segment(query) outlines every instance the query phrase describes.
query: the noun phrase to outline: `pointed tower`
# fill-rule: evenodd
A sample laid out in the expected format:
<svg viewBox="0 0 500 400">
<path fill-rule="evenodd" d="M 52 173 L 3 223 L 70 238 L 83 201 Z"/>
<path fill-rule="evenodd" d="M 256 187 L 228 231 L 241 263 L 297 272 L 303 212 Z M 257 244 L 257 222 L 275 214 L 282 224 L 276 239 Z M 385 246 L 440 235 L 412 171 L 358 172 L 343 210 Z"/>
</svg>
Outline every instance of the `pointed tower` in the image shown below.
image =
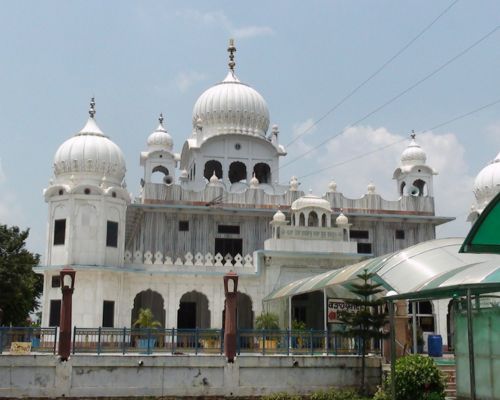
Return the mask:
<svg viewBox="0 0 500 400">
<path fill-rule="evenodd" d="M 89 117 L 83 129 L 61 145 L 54 156 L 54 177 L 44 192 L 44 197 L 49 206 L 46 259 L 47 266 L 69 266 L 73 265 L 94 266 L 118 266 L 123 264 L 126 208 L 131 199 L 125 188 L 124 180 L 126 168 L 124 157 L 120 148 L 106 136 L 97 125 L 95 119 L 95 103 L 93 98 L 90 104 Z"/>
<path fill-rule="evenodd" d="M 141 153 L 140 165 L 144 167 L 144 183 L 155 183 L 169 185 L 175 183 L 175 170 L 180 157 L 172 152 L 173 146 L 173 142 L 172 138 L 165 128 L 163 114 L 159 114 L 159 124 L 155 131 L 153 131 L 147 140 L 147 150 Z"/>
<path fill-rule="evenodd" d="M 397 183 L 397 191 L 400 196 L 427 197 L 433 197 L 433 175 L 438 175 L 435 170 L 426 164 L 426 155 L 424 151 L 416 141 L 416 135 L 412 132 L 410 143 L 401 156 L 401 166 L 394 171 L 393 178 Z"/>
</svg>

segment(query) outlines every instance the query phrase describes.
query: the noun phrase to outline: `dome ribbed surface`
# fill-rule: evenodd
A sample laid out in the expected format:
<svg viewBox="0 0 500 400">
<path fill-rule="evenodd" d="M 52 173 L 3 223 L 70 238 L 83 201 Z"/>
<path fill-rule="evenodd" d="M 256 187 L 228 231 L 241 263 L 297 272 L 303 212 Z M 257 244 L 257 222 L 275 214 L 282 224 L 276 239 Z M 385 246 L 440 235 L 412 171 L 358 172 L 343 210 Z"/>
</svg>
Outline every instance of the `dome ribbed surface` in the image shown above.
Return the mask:
<svg viewBox="0 0 500 400">
<path fill-rule="evenodd" d="M 225 80 L 208 89 L 198 98 L 193 109 L 192 119 L 193 127 L 196 127 L 198 119 L 201 119 L 202 133 L 204 138 L 220 134 L 232 133 L 265 136 L 269 126 L 269 113 L 267 105 L 263 97 L 255 90 L 249 86 L 240 82 L 230 70 Z"/>
<path fill-rule="evenodd" d="M 413 138 L 408 146 L 403 152 L 401 156 L 401 162 L 403 166 L 410 165 L 424 165 L 426 162 L 426 154 L 422 148 L 419 146 Z"/>
<path fill-rule="evenodd" d="M 94 118 L 89 118 L 84 128 L 74 136 L 64 142 L 58 149 L 54 157 L 54 172 L 56 179 L 60 181 L 67 177 L 73 176 L 76 181 L 82 180 L 100 182 L 104 176 L 107 182 L 116 185 L 121 185 L 126 171 L 126 166 L 124 156 L 121 150 L 116 144 L 103 134 L 95 122 Z"/>
<path fill-rule="evenodd" d="M 473 191 L 477 201 L 478 208 L 483 209 L 500 190 L 500 152 L 493 161 L 479 172 L 475 179 Z"/>
</svg>

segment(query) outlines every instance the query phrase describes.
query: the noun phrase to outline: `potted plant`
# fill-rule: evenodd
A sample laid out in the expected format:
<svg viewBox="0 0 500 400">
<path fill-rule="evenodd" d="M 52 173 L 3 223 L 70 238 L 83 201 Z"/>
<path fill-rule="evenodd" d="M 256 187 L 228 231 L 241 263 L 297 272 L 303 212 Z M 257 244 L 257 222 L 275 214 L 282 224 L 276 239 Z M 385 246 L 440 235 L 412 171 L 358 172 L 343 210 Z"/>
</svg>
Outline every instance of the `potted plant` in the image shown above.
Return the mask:
<svg viewBox="0 0 500 400">
<path fill-rule="evenodd" d="M 279 318 L 276 314 L 269 312 L 264 312 L 256 318 L 255 323 L 256 328 L 264 331 L 279 330 Z M 276 349 L 278 342 L 278 338 L 263 334 L 261 338 L 259 338 L 259 348 L 272 349 Z"/>
<path fill-rule="evenodd" d="M 134 327 L 138 327 L 143 329 L 147 329 L 158 328 L 162 326 L 160 322 L 154 319 L 154 316 L 150 308 L 140 308 L 137 320 L 133 324 Z M 156 343 L 156 337 L 150 337 L 149 332 L 145 338 L 142 332 L 138 340 L 138 344 L 139 348 L 144 349 L 151 349 L 155 347 Z"/>
<path fill-rule="evenodd" d="M 306 330 L 306 326 L 305 322 L 296 320 L 292 320 L 291 331 L 291 346 L 294 348 L 302 348 L 306 344 L 302 332 Z"/>
</svg>

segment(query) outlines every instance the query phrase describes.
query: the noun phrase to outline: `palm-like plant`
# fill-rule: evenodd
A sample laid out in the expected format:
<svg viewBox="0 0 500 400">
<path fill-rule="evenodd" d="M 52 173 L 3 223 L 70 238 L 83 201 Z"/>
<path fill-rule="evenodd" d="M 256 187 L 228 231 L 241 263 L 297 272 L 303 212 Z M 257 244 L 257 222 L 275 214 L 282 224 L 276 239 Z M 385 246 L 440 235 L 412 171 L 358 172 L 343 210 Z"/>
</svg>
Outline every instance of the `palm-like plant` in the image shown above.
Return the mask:
<svg viewBox="0 0 500 400">
<path fill-rule="evenodd" d="M 157 328 L 162 326 L 160 322 L 154 319 L 154 316 L 151 309 L 149 308 L 142 308 L 139 310 L 139 314 L 137 320 L 132 324 L 135 326 L 142 328 Z"/>
<path fill-rule="evenodd" d="M 275 314 L 270 312 L 266 312 L 257 317 L 255 321 L 255 327 L 258 329 L 274 330 L 279 329 L 279 319 L 278 315 Z"/>
</svg>

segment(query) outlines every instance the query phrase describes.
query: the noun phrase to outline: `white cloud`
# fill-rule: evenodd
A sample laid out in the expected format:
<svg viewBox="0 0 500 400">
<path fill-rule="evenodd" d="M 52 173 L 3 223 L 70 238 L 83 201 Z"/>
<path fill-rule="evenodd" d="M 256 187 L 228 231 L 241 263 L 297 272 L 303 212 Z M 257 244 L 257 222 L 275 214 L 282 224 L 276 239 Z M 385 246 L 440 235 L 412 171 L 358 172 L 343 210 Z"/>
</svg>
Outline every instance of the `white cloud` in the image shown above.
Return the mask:
<svg viewBox="0 0 500 400">
<path fill-rule="evenodd" d="M 486 133 L 487 137 L 491 140 L 491 142 L 497 145 L 500 145 L 500 121 L 496 121 L 486 127 Z"/>
<path fill-rule="evenodd" d="M 196 83 L 205 79 L 206 75 L 195 71 L 182 71 L 175 77 L 175 83 L 181 93 L 186 92 L 190 87 Z"/>
<path fill-rule="evenodd" d="M 22 224 L 23 220 L 23 214 L 18 201 L 14 192 L 8 187 L 7 183 L 7 177 L 3 169 L 2 163 L 0 158 L 0 223 L 10 225 L 18 225 Z"/>
<path fill-rule="evenodd" d="M 355 126 L 347 128 L 344 134 L 327 144 L 324 151 L 314 152 L 314 157 L 317 161 L 316 166 L 304 171 L 304 175 L 313 170 L 328 167 L 385 146 L 389 146 L 383 150 L 344 164 L 332 168 L 307 178 L 307 184 L 313 188 L 314 193 L 321 194 L 325 192 L 329 183 L 332 179 L 337 182 L 339 191 L 343 192 L 347 197 L 358 198 L 365 194 L 367 185 L 371 182 L 375 183 L 377 193 L 387 199 L 395 199 L 399 197 L 395 181 L 391 179 L 393 172 L 399 164 L 401 154 L 408 143 L 403 136 L 391 132 L 384 127 L 374 128 L 367 126 Z M 434 177 L 434 190 L 437 215 L 457 217 L 456 222 L 446 224 L 438 230 L 440 236 L 465 236 L 470 226 L 465 220 L 473 198 L 472 191 L 473 177 L 468 174 L 468 167 L 464 157 L 465 149 L 454 133 L 438 134 L 428 132 L 418 135 L 417 141 L 427 153 L 427 164 L 440 173 Z"/>
<path fill-rule="evenodd" d="M 308 143 L 310 141 L 306 138 L 315 132 L 317 128 L 314 122 L 313 118 L 309 118 L 303 122 L 299 122 L 292 125 L 292 136 L 294 140 L 287 150 L 288 154 L 287 158 L 282 162 L 285 163 L 292 160 L 299 155 L 312 149 L 312 145 Z M 312 156 L 312 152 L 304 157 L 304 159 L 308 159 Z"/>
<path fill-rule="evenodd" d="M 229 33 L 233 37 L 238 39 L 247 38 L 251 38 L 259 36 L 271 35 L 275 33 L 272 28 L 267 26 L 259 26 L 255 25 L 245 26 L 235 26 L 224 12 L 220 10 L 216 11 L 200 12 L 199 10 L 189 9 L 185 9 L 177 12 L 177 16 L 178 16 L 200 23 L 211 26 L 221 27 Z"/>
</svg>

